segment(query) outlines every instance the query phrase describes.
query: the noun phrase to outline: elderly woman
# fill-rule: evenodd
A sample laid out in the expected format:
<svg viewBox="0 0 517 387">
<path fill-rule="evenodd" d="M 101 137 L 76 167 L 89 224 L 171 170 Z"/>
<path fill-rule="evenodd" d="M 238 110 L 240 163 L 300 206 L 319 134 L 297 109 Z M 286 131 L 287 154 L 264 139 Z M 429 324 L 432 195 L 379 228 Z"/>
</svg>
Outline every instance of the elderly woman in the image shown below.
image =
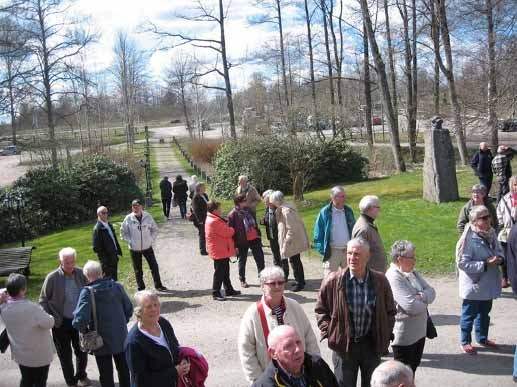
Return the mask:
<svg viewBox="0 0 517 387">
<path fill-rule="evenodd" d="M 265 212 L 263 217 L 260 223 L 265 226 L 267 238 L 270 242 L 270 246 L 273 257 L 273 261 L 275 265 L 282 267 L 287 281 L 289 274 L 289 264 L 287 259 L 283 259 L 280 253 L 280 249 L 278 241 L 278 226 L 276 220 L 275 213 L 276 207 L 270 203 L 269 197 L 274 191 L 270 189 L 262 194 L 264 204 L 265 208 Z"/>
<path fill-rule="evenodd" d="M 195 189 L 197 184 L 199 181 L 196 175 L 192 175 L 190 179 L 191 182 L 190 183 L 188 186 L 189 192 L 189 198 L 192 200 L 195 193 Z"/>
<path fill-rule="evenodd" d="M 196 184 L 194 197 L 192 199 L 192 212 L 194 215 L 194 226 L 198 229 L 199 237 L 199 247 L 201 255 L 208 255 L 206 248 L 205 229 L 205 225 L 204 225 L 207 214 L 207 210 L 208 196 L 205 192 L 206 188 L 205 184 L 201 182 Z"/>
<path fill-rule="evenodd" d="M 229 227 L 226 220 L 222 218 L 222 211 L 220 207 L 220 203 L 215 201 L 209 201 L 207 205 L 208 212 L 205 224 L 206 239 L 209 256 L 214 261 L 213 290 L 213 299 L 219 301 L 225 300 L 221 293 L 221 286 L 224 285 L 226 296 L 235 296 L 242 293 L 234 289 L 231 283 L 230 276 L 230 270 L 229 266 L 231 256 L 235 255 L 235 250 L 233 238 L 235 230 L 231 227 Z"/>
<path fill-rule="evenodd" d="M 294 273 L 295 281 L 292 291 L 297 292 L 303 290 L 305 285 L 304 269 L 300 257 L 301 253 L 310 249 L 310 242 L 303 221 L 294 208 L 284 203 L 284 194 L 280 191 L 276 191 L 271 194 L 269 199 L 272 206 L 276 208 L 275 213 L 276 219 L 278 226 L 278 237 L 281 256 L 284 258 L 288 258 Z M 287 272 L 286 278 L 289 276 Z"/>
<path fill-rule="evenodd" d="M 25 299 L 27 284 L 26 277 L 20 274 L 11 274 L 6 281 L 6 289 L 0 293 L 0 315 L 5 325 L 10 343 L 12 359 L 19 365 L 21 376 L 20 387 L 39 387 L 46 386 L 49 368 L 52 361 L 55 349 L 50 331 L 54 324 L 54 318 L 48 314 L 37 304 Z"/>
<path fill-rule="evenodd" d="M 469 215 L 472 207 L 480 205 L 484 205 L 489 211 L 491 218 L 492 226 L 496 227 L 498 223 L 496 210 L 492 202 L 491 198 L 487 196 L 487 191 L 485 186 L 480 184 L 475 184 L 472 188 L 471 199 L 464 205 L 460 211 L 458 218 L 457 225 L 458 233 L 462 234 L 466 225 L 469 221 Z"/>
<path fill-rule="evenodd" d="M 179 352 L 179 344 L 171 324 L 160 315 L 160 302 L 157 294 L 149 289 L 135 293 L 135 315 L 138 321 L 131 329 L 127 337 L 125 345 L 126 349 L 126 356 L 131 376 L 131 387 L 176 387 L 178 383 L 178 378 L 182 377 L 189 372 L 190 365 L 186 360 L 180 361 Z"/>
<path fill-rule="evenodd" d="M 94 353 L 99 372 L 99 379 L 102 387 L 114 387 L 113 369 L 112 358 L 116 367 L 120 387 L 130 387 L 129 372 L 124 352 L 124 343 L 127 336 L 127 324 L 133 314 L 133 306 L 122 285 L 109 278 L 103 278 L 101 265 L 95 261 L 88 261 L 83 268 L 83 272 L 88 281 L 87 287 L 82 287 L 72 323 L 73 327 L 79 331 L 86 331 L 94 326 L 92 316 L 93 300 L 95 304 L 97 319 L 97 331 L 103 339 L 104 346 Z M 93 291 L 94 301 L 91 297 L 90 287 Z"/>
<path fill-rule="evenodd" d="M 370 246 L 370 251 L 371 255 L 368 264 L 371 269 L 385 273 L 387 264 L 383 243 L 377 227 L 374 223 L 379 214 L 381 209 L 379 199 L 377 196 L 371 195 L 366 195 L 360 200 L 359 207 L 361 215 L 355 224 L 352 231 L 352 238 L 360 237 L 368 242 Z"/>
<path fill-rule="evenodd" d="M 251 383 L 260 376 L 270 361 L 267 349 L 267 338 L 272 329 L 280 325 L 286 324 L 295 328 L 307 352 L 316 353 L 320 352 L 317 339 L 313 331 L 310 323 L 303 309 L 298 302 L 284 296 L 286 282 L 282 269 L 277 266 L 268 266 L 259 274 L 263 296 L 260 300 L 250 305 L 241 320 L 238 341 L 238 350 L 241 363 L 247 380 Z M 262 321 L 267 322 L 264 326 Z"/>
<path fill-rule="evenodd" d="M 257 191 L 255 187 L 253 187 L 249 181 L 248 177 L 244 175 L 238 176 L 238 185 L 235 192 L 235 195 L 241 195 L 241 194 L 245 195 L 247 205 L 250 209 L 255 216 L 256 214 L 256 209 L 257 205 L 261 202 L 261 198 Z"/>
<path fill-rule="evenodd" d="M 229 224 L 235 231 L 233 238 L 234 238 L 235 245 L 238 250 L 238 257 L 239 277 L 242 289 L 249 286 L 246 280 L 246 266 L 248 249 L 251 249 L 257 268 L 258 273 L 264 269 L 264 256 L 260 234 L 260 231 L 255 220 L 255 216 L 249 208 L 244 193 L 234 197 L 234 202 L 235 206 L 228 215 Z"/>
<path fill-rule="evenodd" d="M 517 220 L 517 215 L 516 211 L 517 205 L 517 176 L 512 176 L 509 181 L 510 191 L 502 197 L 497 206 L 497 216 L 499 233 L 498 234 L 498 239 L 502 246 L 503 252 L 506 251 L 507 241 L 510 231 L 510 230 Z M 509 287 L 506 262 L 504 261 L 502 265 L 502 287 Z"/>
<path fill-rule="evenodd" d="M 435 290 L 425 280 L 421 275 L 414 270 L 416 261 L 415 246 L 407 240 L 399 240 L 394 243 L 391 248 L 392 263 L 386 274 L 392 290 L 397 310 L 392 347 L 395 359 L 411 367 L 414 373 L 420 364 L 425 344 L 428 314 L 427 307 L 435 300 Z"/>
<path fill-rule="evenodd" d="M 498 265 L 502 264 L 504 258 L 500 243 L 497 239 L 494 229 L 490 226 L 490 214 L 486 206 L 474 206 L 470 213 L 470 227 L 465 230 L 457 245 L 457 265 L 459 272 L 459 293 L 462 300 L 462 311 L 460 323 L 461 331 L 461 345 L 464 352 L 473 356 L 478 352 L 471 344 L 471 336 L 472 326 L 475 326 L 476 341 L 481 345 L 488 347 L 496 347 L 495 343 L 488 339 L 488 333 L 490 321 L 489 315 L 493 299 L 499 297 L 501 292 L 501 275 Z"/>
</svg>

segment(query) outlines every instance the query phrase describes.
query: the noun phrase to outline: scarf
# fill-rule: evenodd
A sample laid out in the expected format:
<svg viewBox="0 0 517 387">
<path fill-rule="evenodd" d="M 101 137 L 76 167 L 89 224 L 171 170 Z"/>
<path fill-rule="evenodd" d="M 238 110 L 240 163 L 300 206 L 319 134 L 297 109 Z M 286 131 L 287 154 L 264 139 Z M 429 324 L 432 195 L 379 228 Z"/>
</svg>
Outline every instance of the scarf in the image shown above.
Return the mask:
<svg viewBox="0 0 517 387">
<path fill-rule="evenodd" d="M 246 233 L 247 234 L 254 228 L 256 227 L 256 222 L 254 217 L 251 211 L 242 208 L 236 207 L 235 208 L 236 212 L 243 218 L 243 221 Z"/>
</svg>

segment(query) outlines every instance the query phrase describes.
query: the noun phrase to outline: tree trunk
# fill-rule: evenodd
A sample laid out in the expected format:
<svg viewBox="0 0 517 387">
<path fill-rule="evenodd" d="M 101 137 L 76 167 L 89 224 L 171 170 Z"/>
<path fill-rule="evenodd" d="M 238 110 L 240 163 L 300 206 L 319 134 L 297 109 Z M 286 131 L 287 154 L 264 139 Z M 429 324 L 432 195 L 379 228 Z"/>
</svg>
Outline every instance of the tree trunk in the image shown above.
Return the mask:
<svg viewBox="0 0 517 387">
<path fill-rule="evenodd" d="M 454 112 L 455 132 L 457 141 L 457 145 L 462 165 L 467 166 L 467 151 L 463 126 L 462 124 L 461 109 L 455 86 L 455 80 L 453 66 L 452 51 L 450 41 L 448 26 L 445 3 L 445 0 L 436 0 L 439 4 L 439 14 L 440 28 L 447 65 L 447 68 L 444 64 L 439 52 L 437 57 L 441 69 L 446 77 L 448 82 L 449 96 Z"/>
<path fill-rule="evenodd" d="M 223 4 L 223 0 L 219 0 L 219 19 L 221 39 L 221 54 L 223 65 L 226 95 L 227 103 L 227 107 L 229 115 L 230 125 L 230 129 L 232 140 L 237 138 L 235 126 L 235 119 L 233 101 L 230 79 L 228 63 L 227 58 L 225 36 L 225 30 L 224 23 L 225 17 Z"/>
<path fill-rule="evenodd" d="M 15 145 L 17 144 L 16 131 L 16 122 L 15 103 L 13 89 L 14 87 L 13 82 L 12 65 L 11 58 L 7 56 L 6 65 L 7 73 L 8 77 L 7 82 L 8 82 L 9 104 L 9 109 L 11 121 L 12 139 L 12 144 Z"/>
<path fill-rule="evenodd" d="M 389 79 L 391 86 L 391 94 L 392 98 L 393 108 L 397 117 L 397 123 L 398 121 L 398 96 L 396 80 L 396 76 L 394 58 L 394 52 L 391 35 L 390 20 L 389 13 L 388 4 L 387 0 L 384 0 L 384 10 L 386 22 L 386 34 L 388 49 L 389 75 Z"/>
<path fill-rule="evenodd" d="M 328 30 L 327 21 L 326 11 L 325 0 L 320 0 L 320 4 L 322 13 L 324 32 L 327 61 L 329 88 L 331 107 L 332 131 L 334 138 L 336 135 L 336 130 L 335 107 L 334 85 L 333 83 L 333 74 L 331 56 Z"/>
<path fill-rule="evenodd" d="M 437 16 L 438 12 L 437 7 L 437 2 L 434 0 L 430 0 L 431 22 L 431 37 L 433 42 L 433 46 L 435 54 L 434 63 L 433 93 L 433 102 L 434 100 L 433 108 L 435 116 L 440 114 L 440 69 L 439 62 L 437 57 L 440 50 L 440 27 L 439 22 Z"/>
<path fill-rule="evenodd" d="M 381 86 L 385 108 L 387 112 L 389 122 L 391 129 L 391 145 L 394 157 L 395 167 L 398 172 L 405 172 L 406 168 L 401 152 L 398 125 L 392 102 L 384 63 L 381 56 L 379 48 L 377 44 L 368 8 L 367 0 L 360 0 L 361 9 L 362 11 L 364 24 L 365 24 L 374 61 Z"/>
<path fill-rule="evenodd" d="M 181 102 L 185 119 L 185 124 L 187 129 L 189 133 L 189 136 L 192 137 L 192 129 L 189 118 L 188 111 L 185 94 L 185 85 L 182 78 L 180 82 L 180 88 Z"/>
<path fill-rule="evenodd" d="M 314 118 L 314 122 L 317 123 L 319 119 L 318 114 L 316 98 L 316 91 L 314 69 L 314 60 L 312 43 L 312 39 L 310 17 L 308 5 L 308 0 L 304 0 L 305 14 L 307 30 L 307 36 L 309 52 L 310 75 L 311 91 L 312 109 L 312 113 Z M 319 125 L 316 125 L 317 131 L 319 130 Z"/>
<path fill-rule="evenodd" d="M 418 101 L 418 78 L 417 35 L 417 23 L 416 0 L 412 0 L 412 57 L 413 61 L 412 68 L 413 73 L 412 78 L 412 93 L 413 97 L 411 115 L 409 120 L 410 136 L 409 140 L 410 146 L 413 150 L 412 162 L 416 162 L 416 153 L 417 131 L 417 123 Z"/>
<path fill-rule="evenodd" d="M 488 76 L 488 96 L 487 100 L 488 112 L 488 125 L 490 129 L 491 136 L 490 137 L 490 141 L 492 149 L 497 149 L 498 143 L 497 114 L 496 116 L 497 94 L 496 57 L 495 47 L 496 43 L 496 37 L 494 28 L 493 11 L 494 6 L 492 0 L 486 0 L 487 29 L 489 73 Z"/>
<path fill-rule="evenodd" d="M 330 0 L 330 6 L 328 7 L 329 23 L 330 31 L 332 39 L 334 51 L 334 56 L 336 71 L 336 76 L 337 80 L 336 85 L 339 110 L 343 104 L 342 90 L 341 79 L 341 74 L 342 68 L 341 63 L 340 50 L 338 46 L 336 35 L 334 28 L 333 17 L 334 5 L 332 0 Z"/>
<path fill-rule="evenodd" d="M 365 105 L 365 122 L 367 137 L 367 139 L 370 155 L 373 155 L 374 147 L 373 135 L 372 116 L 372 103 L 371 90 L 370 79 L 369 56 L 369 48 L 367 32 L 363 22 L 363 51 L 364 83 Z"/>
<path fill-rule="evenodd" d="M 287 108 L 290 106 L 289 100 L 288 85 L 286 70 L 285 55 L 283 32 L 283 27 L 280 0 L 276 0 L 276 7 L 278 24 L 280 44 L 281 65 L 282 75 L 282 79 L 284 91 L 284 96 Z M 286 110 L 289 111 L 289 109 Z"/>
</svg>

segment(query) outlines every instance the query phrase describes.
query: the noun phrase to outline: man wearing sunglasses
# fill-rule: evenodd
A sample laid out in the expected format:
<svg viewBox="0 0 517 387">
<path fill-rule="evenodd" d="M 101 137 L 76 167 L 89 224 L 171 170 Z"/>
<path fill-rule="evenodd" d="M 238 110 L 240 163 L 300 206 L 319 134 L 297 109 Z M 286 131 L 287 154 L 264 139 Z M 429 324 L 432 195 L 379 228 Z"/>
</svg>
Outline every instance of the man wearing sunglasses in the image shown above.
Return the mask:
<svg viewBox="0 0 517 387">
<path fill-rule="evenodd" d="M 250 305 L 241 320 L 238 342 L 239 357 L 247 380 L 252 383 L 263 373 L 270 361 L 268 354 L 267 338 L 272 330 L 279 325 L 288 325 L 294 328 L 298 334 L 304 347 L 307 352 L 319 354 L 320 352 L 317 340 L 307 316 L 298 302 L 284 296 L 286 282 L 283 270 L 277 266 L 270 266 L 261 271 L 259 276 L 263 294 L 260 300 Z"/>
<path fill-rule="evenodd" d="M 122 256 L 122 251 L 112 224 L 108 222 L 108 210 L 104 205 L 97 208 L 97 222 L 94 227 L 92 237 L 93 250 L 97 255 L 102 267 L 104 278 L 111 278 L 116 281 L 118 280 L 118 264 L 119 256 Z"/>
</svg>

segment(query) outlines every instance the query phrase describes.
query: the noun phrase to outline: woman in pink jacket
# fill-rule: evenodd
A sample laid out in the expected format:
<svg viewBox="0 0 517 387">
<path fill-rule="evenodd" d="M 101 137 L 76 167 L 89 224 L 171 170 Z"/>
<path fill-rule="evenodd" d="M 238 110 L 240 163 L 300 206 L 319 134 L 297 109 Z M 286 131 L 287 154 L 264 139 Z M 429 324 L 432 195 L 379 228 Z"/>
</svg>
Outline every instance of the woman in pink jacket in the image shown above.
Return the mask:
<svg viewBox="0 0 517 387">
<path fill-rule="evenodd" d="M 227 225 L 227 221 L 222 218 L 222 213 L 219 202 L 213 201 L 207 202 L 207 217 L 205 223 L 206 242 L 209 255 L 214 261 L 213 292 L 213 299 L 219 301 L 224 301 L 225 299 L 221 293 L 221 285 L 224 285 L 225 293 L 226 296 L 236 296 L 242 293 L 234 289 L 231 283 L 229 265 L 231 256 L 235 255 L 235 249 L 233 239 L 234 229 Z"/>
</svg>

